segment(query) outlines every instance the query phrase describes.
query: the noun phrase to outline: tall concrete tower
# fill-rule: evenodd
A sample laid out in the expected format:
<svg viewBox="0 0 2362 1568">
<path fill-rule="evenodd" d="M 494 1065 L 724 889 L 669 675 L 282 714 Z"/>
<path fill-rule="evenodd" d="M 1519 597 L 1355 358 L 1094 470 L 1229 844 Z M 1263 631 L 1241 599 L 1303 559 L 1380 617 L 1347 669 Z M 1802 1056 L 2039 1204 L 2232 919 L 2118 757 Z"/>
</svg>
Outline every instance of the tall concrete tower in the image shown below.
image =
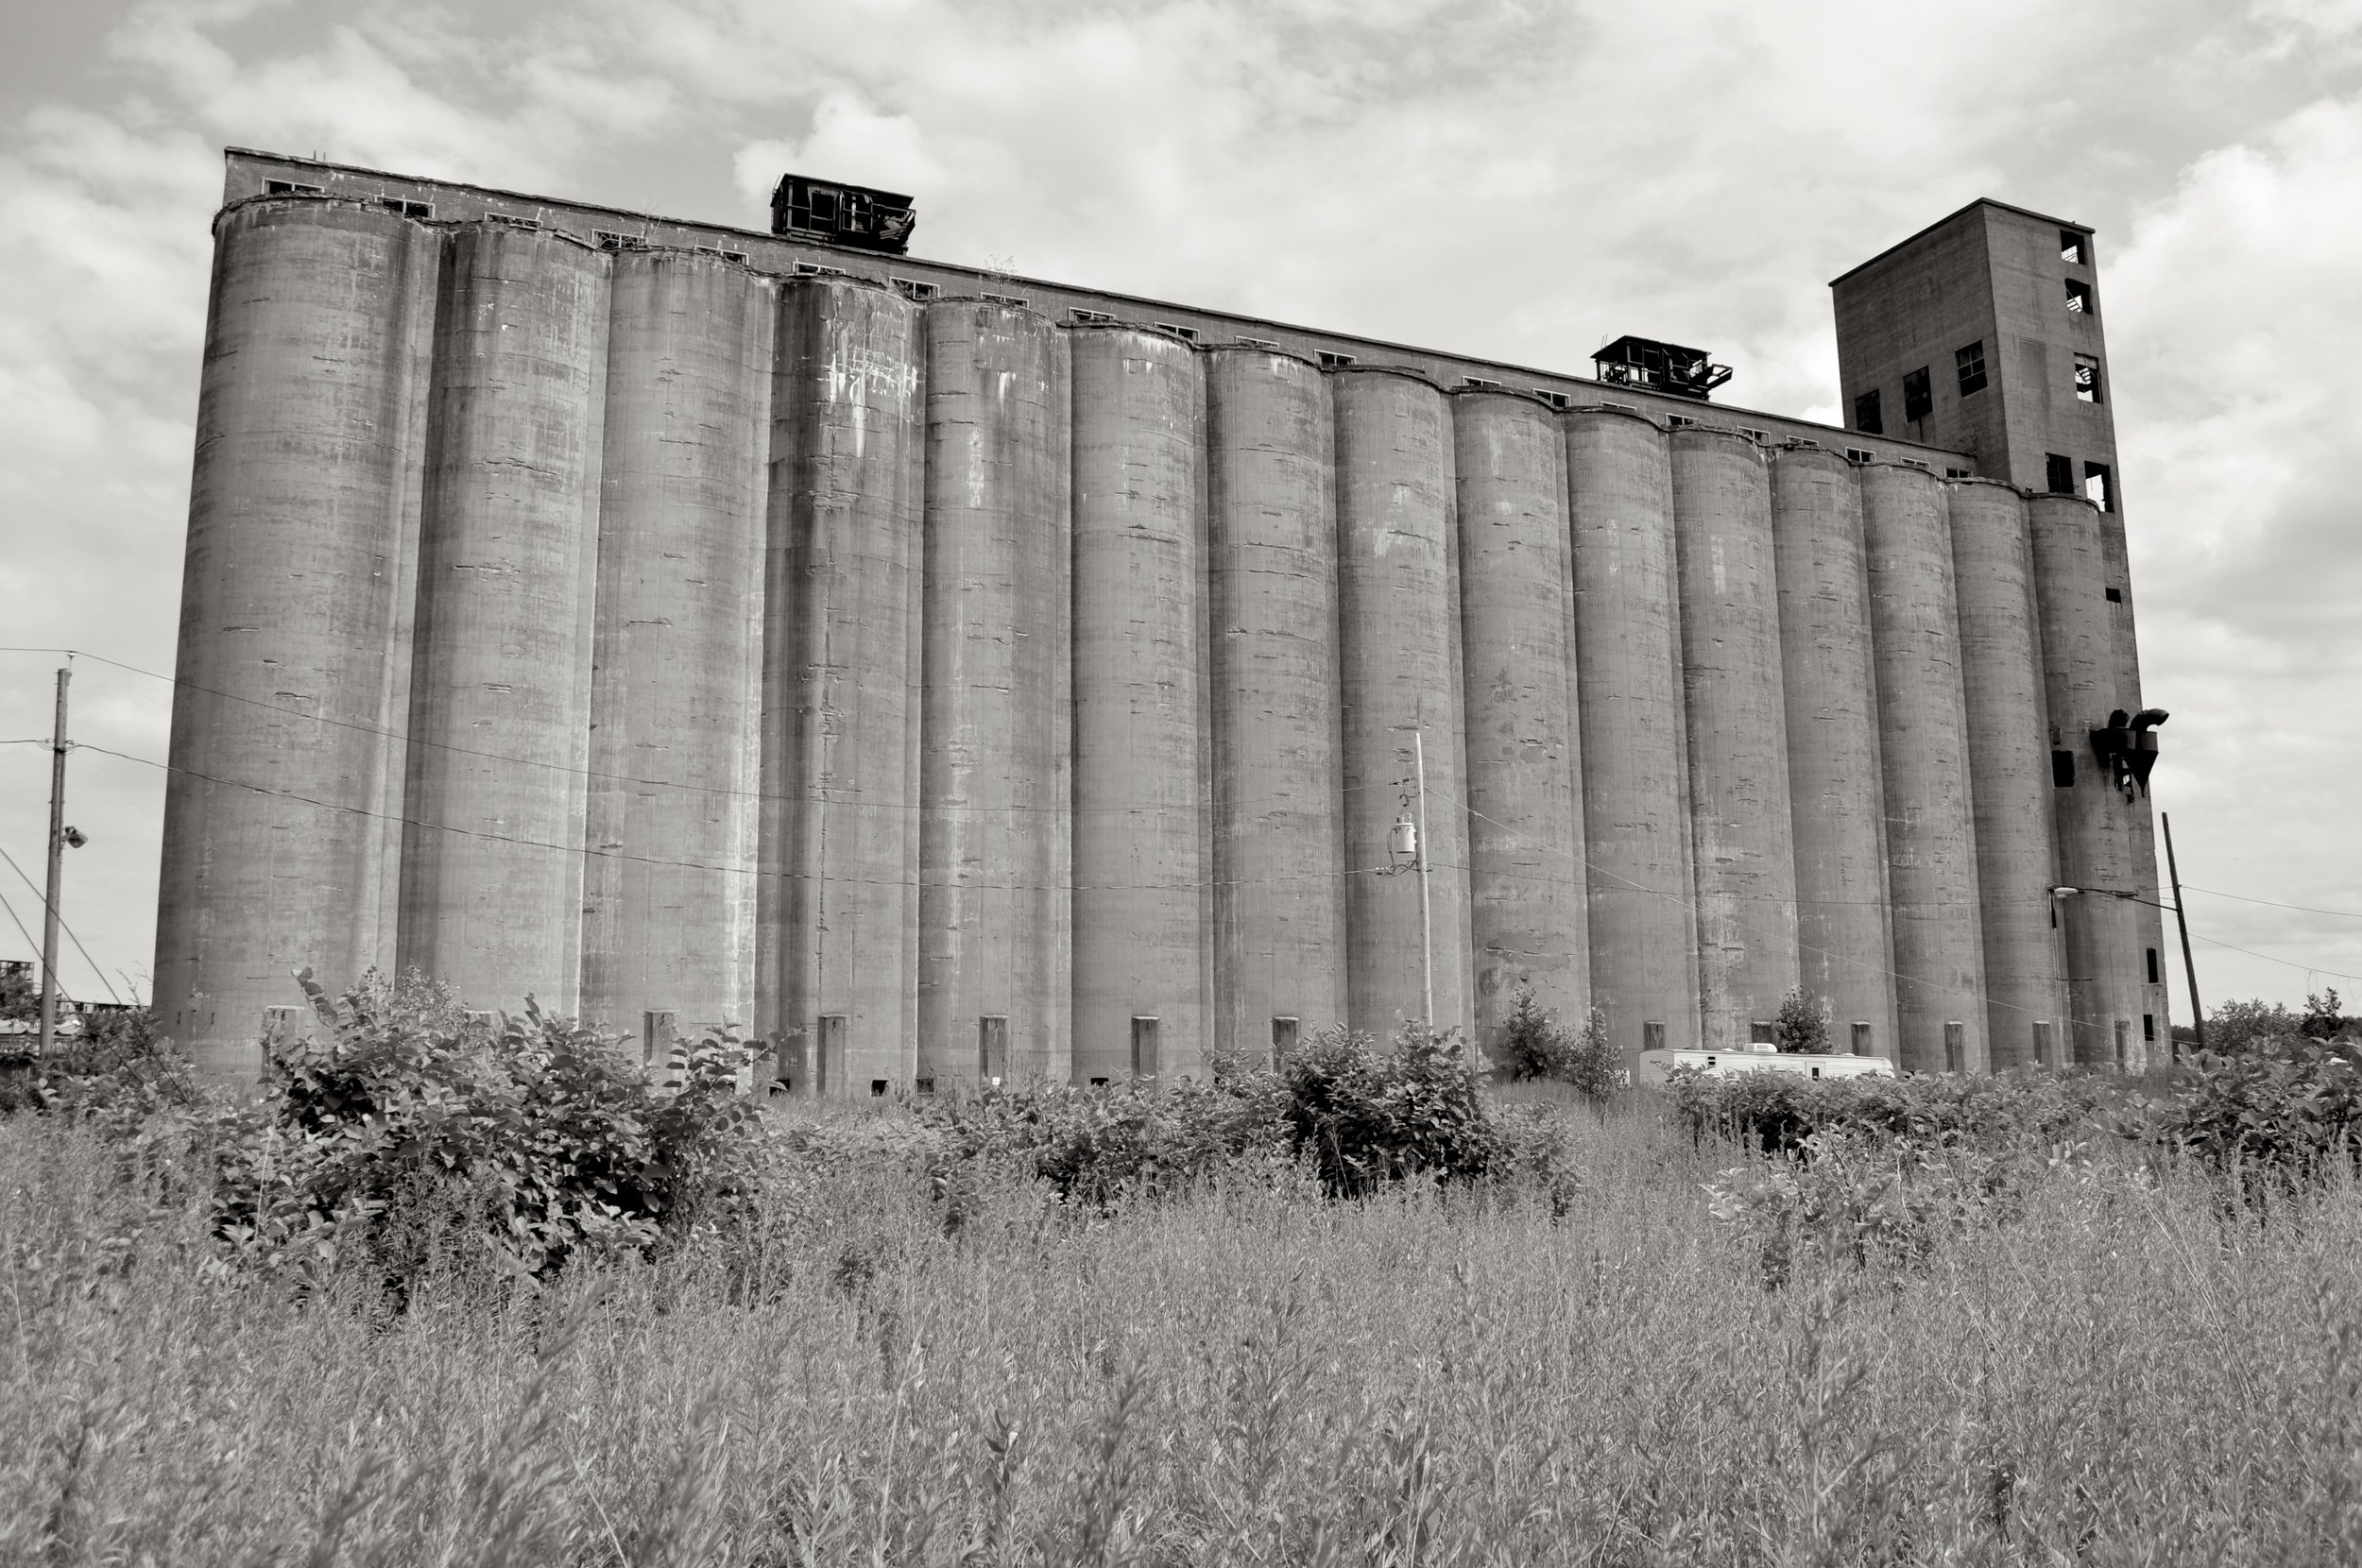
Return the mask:
<svg viewBox="0 0 2362 1568">
<path fill-rule="evenodd" d="M 2061 881 L 2082 892 L 2056 900 L 2073 1020 L 2073 1061 L 2136 1065 L 2165 1049 L 2167 1009 L 2153 829 L 2144 765 L 2155 745 L 2143 713 L 2096 243 L 2088 227 L 1980 198 L 1833 281 L 1842 391 L 1850 428 L 1954 450 L 1974 458 L 1977 470 L 2038 498 L 2028 516 Z M 1955 509 L 1954 528 L 1977 526 L 1975 511 Z"/>
</svg>

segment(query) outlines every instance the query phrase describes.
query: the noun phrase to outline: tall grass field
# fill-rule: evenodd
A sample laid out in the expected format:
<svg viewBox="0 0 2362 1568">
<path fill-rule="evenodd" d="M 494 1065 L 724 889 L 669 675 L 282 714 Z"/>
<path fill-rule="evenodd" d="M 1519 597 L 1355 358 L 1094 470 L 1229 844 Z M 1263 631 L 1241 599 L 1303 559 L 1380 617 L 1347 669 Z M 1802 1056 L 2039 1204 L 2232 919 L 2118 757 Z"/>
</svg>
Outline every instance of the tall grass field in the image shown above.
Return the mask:
<svg viewBox="0 0 2362 1568">
<path fill-rule="evenodd" d="M 1035 1090 L 959 1104 L 711 1111 L 732 1142 L 632 1229 L 666 1097 L 693 1093 L 697 1063 L 614 1101 L 646 1123 L 597 1155 L 611 1202 L 524 1201 L 523 1129 L 513 1147 L 458 1123 L 521 1115 L 485 1061 L 520 1059 L 552 1083 L 560 1024 L 471 1044 L 460 1026 L 347 1015 L 291 1061 L 264 1107 L 231 1111 L 160 1089 L 34 1105 L 0 1118 L 0 1562 L 14 1564 L 762 1564 L 2350 1563 L 2362 1559 L 2362 1198 L 2346 1157 L 2290 1161 L 2192 1133 L 2187 1087 L 2011 1080 L 1894 1089 L 1866 1111 L 1821 1090 L 1714 1088 L 1518 1105 L 1434 1059 L 1422 1080 L 1365 1043 L 1335 1041 L 1323 1081 L 1261 1073 L 1155 1097 Z M 1381 1103 L 1454 1131 L 1393 1165 L 1346 1158 Z"/>
</svg>

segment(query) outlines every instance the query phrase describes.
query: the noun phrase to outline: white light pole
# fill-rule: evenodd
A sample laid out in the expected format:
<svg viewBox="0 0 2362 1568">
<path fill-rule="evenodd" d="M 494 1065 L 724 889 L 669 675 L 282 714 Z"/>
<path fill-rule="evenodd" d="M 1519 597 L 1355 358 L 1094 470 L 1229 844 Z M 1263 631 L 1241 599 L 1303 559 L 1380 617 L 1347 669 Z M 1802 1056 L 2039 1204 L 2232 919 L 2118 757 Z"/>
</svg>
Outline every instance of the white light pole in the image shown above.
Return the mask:
<svg viewBox="0 0 2362 1568">
<path fill-rule="evenodd" d="M 1418 872 L 1421 908 L 1424 1026 L 1432 1038 L 1434 1018 L 1430 881 L 1427 851 L 1428 823 L 1422 726 L 1396 726 L 1410 730 L 1412 735 L 1417 804 L 1415 823 L 1407 814 L 1396 822 L 1390 846 L 1390 860 L 1395 861 L 1394 870 L 1408 869 L 1401 862 L 1407 855 Z"/>
</svg>

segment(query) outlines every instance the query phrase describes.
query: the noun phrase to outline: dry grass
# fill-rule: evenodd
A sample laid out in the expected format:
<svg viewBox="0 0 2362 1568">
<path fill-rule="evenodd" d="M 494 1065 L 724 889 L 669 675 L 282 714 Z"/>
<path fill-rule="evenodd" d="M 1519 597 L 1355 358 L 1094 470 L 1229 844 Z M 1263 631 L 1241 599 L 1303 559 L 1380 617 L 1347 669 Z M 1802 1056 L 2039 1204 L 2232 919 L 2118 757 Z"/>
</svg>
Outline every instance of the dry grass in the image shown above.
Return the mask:
<svg viewBox="0 0 2362 1568">
<path fill-rule="evenodd" d="M 1945 1239 L 1920 1270 L 1812 1272 L 1769 1293 L 1750 1254 L 1708 1215 L 1701 1185 L 1737 1154 L 1696 1151 L 1643 1117 L 1576 1116 L 1589 1180 L 1563 1219 L 1540 1201 L 1412 1190 L 1358 1205 L 1320 1202 L 1301 1180 L 1248 1181 L 1083 1223 L 1022 1182 L 988 1181 L 954 1234 L 921 1179 L 857 1162 L 779 1192 L 759 1247 L 577 1272 L 541 1298 L 516 1298 L 457 1270 L 391 1318 L 339 1275 L 306 1294 L 212 1267 L 194 1213 L 84 1135 L 19 1118 L 0 1128 L 0 1561 L 10 1563 L 939 1563 L 2350 1562 L 2362 1558 L 2362 1194 L 2349 1187 L 2269 1218 L 2228 1219 L 2196 1179 L 2064 1166 L 2036 1185 L 2022 1219 Z"/>
</svg>

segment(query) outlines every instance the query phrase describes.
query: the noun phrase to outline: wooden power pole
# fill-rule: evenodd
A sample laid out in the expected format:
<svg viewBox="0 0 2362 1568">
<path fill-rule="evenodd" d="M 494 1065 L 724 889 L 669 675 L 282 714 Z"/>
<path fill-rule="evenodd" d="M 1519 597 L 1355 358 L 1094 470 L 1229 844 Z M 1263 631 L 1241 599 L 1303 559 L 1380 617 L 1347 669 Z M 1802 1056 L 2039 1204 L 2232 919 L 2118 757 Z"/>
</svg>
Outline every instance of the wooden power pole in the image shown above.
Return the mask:
<svg viewBox="0 0 2362 1568">
<path fill-rule="evenodd" d="M 2199 1049 L 2205 1048 L 2205 1019 L 2199 995 L 2192 950 L 2171 833 L 2169 813 L 2160 812 L 2168 862 L 2168 866 L 2193 1015 L 2195 1043 Z"/>
<path fill-rule="evenodd" d="M 39 1021 L 39 1052 L 45 1057 L 54 1050 L 59 992 L 57 974 L 64 831 L 63 800 L 66 762 L 69 667 L 58 670 L 54 728 L 52 741 L 53 763 L 42 963 L 43 966 Z"/>
</svg>

